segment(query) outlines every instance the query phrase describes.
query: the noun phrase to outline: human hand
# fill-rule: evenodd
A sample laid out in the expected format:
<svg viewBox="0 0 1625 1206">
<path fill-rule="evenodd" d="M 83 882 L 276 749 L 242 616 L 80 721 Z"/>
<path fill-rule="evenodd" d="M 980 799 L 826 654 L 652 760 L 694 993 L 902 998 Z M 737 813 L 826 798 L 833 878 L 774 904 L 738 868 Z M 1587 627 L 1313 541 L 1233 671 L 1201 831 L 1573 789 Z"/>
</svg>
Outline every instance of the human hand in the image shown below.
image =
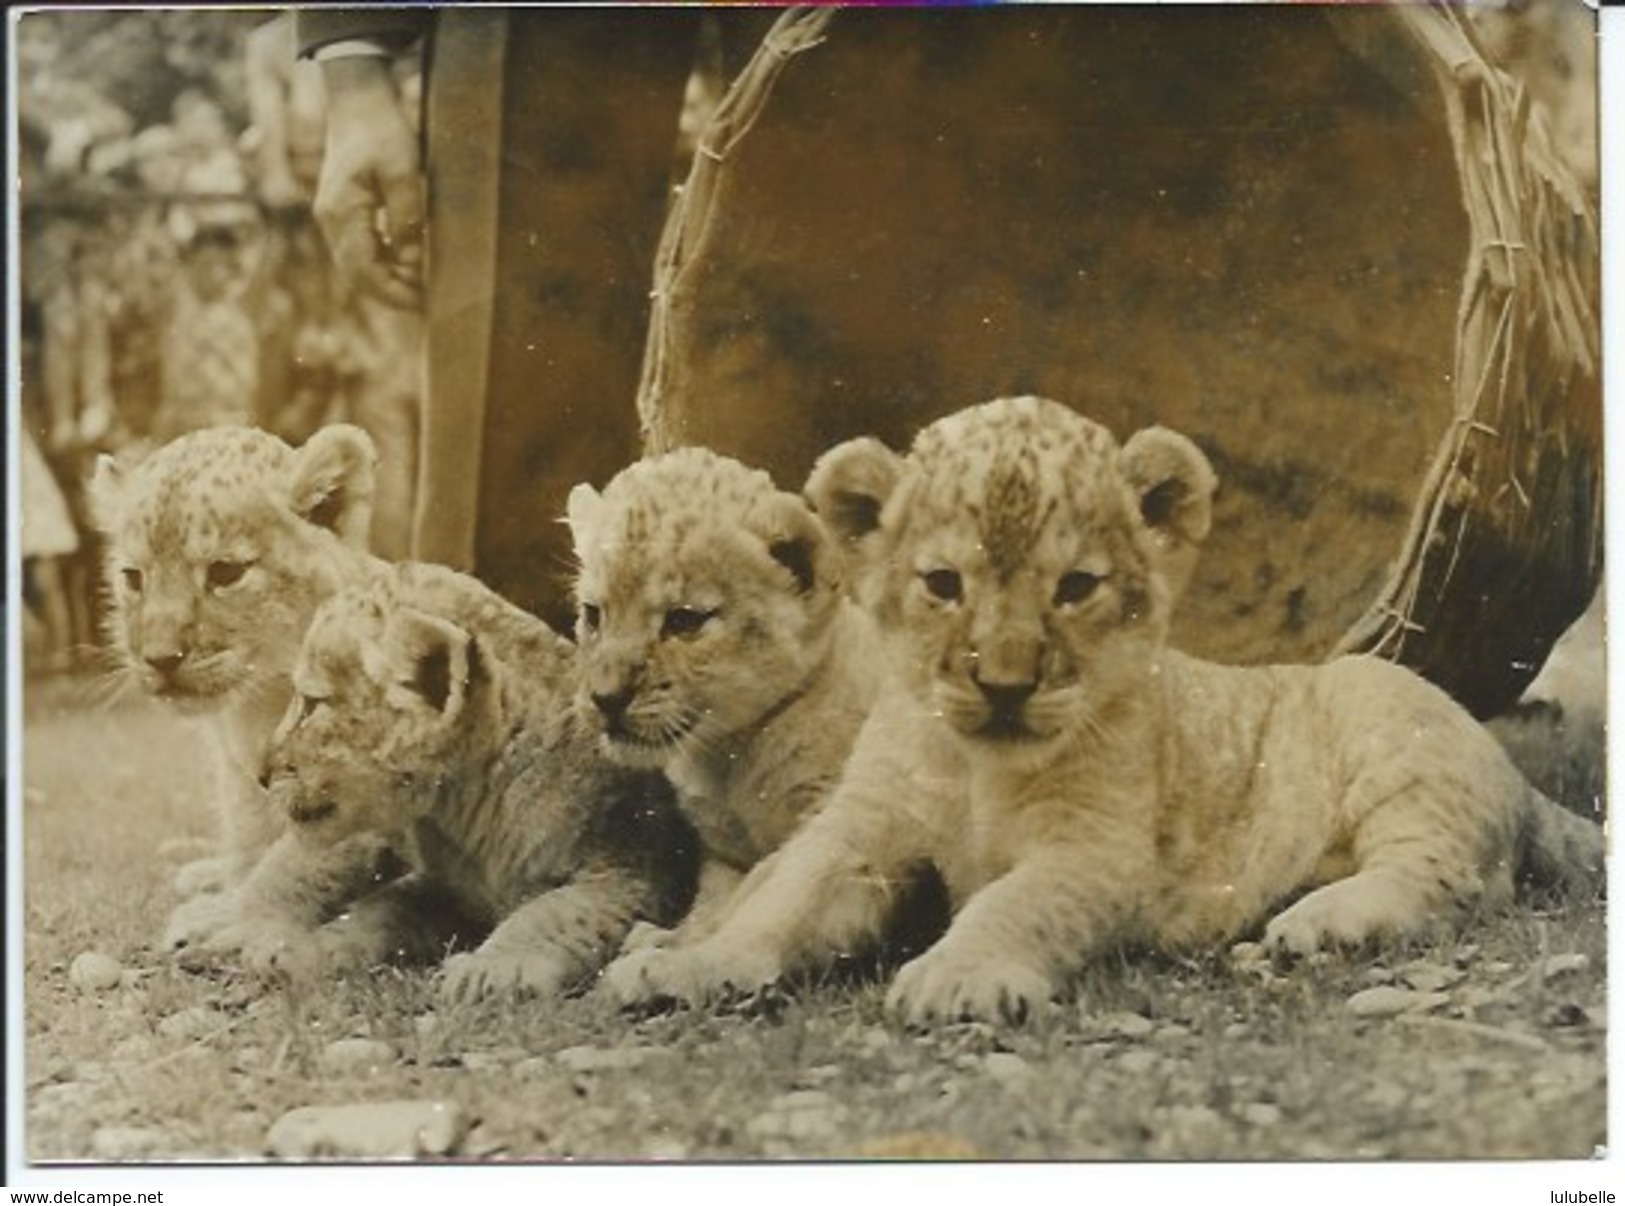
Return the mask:
<svg viewBox="0 0 1625 1206">
<path fill-rule="evenodd" d="M 418 138 L 401 105 L 387 59 L 362 55 L 331 60 L 322 64 L 329 95 L 329 110 L 324 155 L 312 209 L 339 271 L 357 287 L 398 308 L 415 308 L 421 304 L 425 199 Z"/>
</svg>

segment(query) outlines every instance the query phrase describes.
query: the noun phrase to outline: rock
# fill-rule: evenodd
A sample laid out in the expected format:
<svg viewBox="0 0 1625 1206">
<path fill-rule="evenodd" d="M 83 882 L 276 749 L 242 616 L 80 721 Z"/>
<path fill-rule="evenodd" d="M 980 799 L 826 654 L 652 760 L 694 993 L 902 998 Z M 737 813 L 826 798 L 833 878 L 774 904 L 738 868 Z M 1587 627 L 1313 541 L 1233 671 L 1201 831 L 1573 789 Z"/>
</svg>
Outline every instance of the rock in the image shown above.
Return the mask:
<svg viewBox="0 0 1625 1206">
<path fill-rule="evenodd" d="M 1025 1059 L 1013 1053 L 995 1052 L 985 1057 L 984 1064 L 985 1071 L 991 1076 L 1002 1083 L 1011 1086 L 1022 1084 L 1029 1080 L 1036 1074 L 1031 1064 Z"/>
<path fill-rule="evenodd" d="M 1568 953 L 1548 957 L 1542 965 L 1542 976 L 1546 981 L 1556 980 L 1580 973 L 1589 967 L 1590 963 L 1589 957 L 1582 953 Z"/>
<path fill-rule="evenodd" d="M 1222 1037 L 1228 1040 L 1237 1040 L 1248 1037 L 1253 1033 L 1253 1028 L 1250 1023 L 1243 1021 L 1238 1021 L 1226 1025 L 1222 1032 Z"/>
<path fill-rule="evenodd" d="M 112 1073 L 107 1062 L 102 1060 L 82 1060 L 74 1062 L 71 1075 L 74 1080 L 82 1083 L 93 1084 L 106 1080 Z"/>
<path fill-rule="evenodd" d="M 428 1100 L 401 1100 L 336 1106 L 303 1106 L 287 1112 L 272 1125 L 266 1139 L 267 1152 L 280 1159 L 343 1158 L 403 1159 L 450 1154 L 469 1131 L 469 1120 L 456 1103 Z"/>
<path fill-rule="evenodd" d="M 1116 1067 L 1131 1075 L 1139 1075 L 1149 1072 L 1161 1062 L 1161 1057 L 1155 1053 L 1144 1049 L 1132 1049 L 1124 1051 L 1114 1062 Z"/>
<path fill-rule="evenodd" d="M 1412 1097 L 1411 1091 L 1401 1085 L 1390 1083 L 1372 1085 L 1363 1095 L 1363 1101 L 1375 1109 L 1384 1113 L 1395 1111 L 1408 1103 Z"/>
<path fill-rule="evenodd" d="M 1151 1036 L 1151 1042 L 1161 1045 L 1177 1046 L 1183 1043 L 1191 1037 L 1192 1033 L 1190 1029 L 1176 1023 L 1170 1023 L 1156 1029 Z"/>
<path fill-rule="evenodd" d="M 519 1061 L 512 1066 L 512 1073 L 520 1077 L 531 1078 L 548 1075 L 553 1069 L 553 1063 L 547 1056 L 534 1056 Z"/>
<path fill-rule="evenodd" d="M 420 1036 L 425 1036 L 434 1030 L 439 1020 L 438 1014 L 431 1010 L 418 1015 L 413 1018 L 413 1026 L 416 1033 Z"/>
<path fill-rule="evenodd" d="M 1442 992 L 1460 983 L 1465 977 L 1465 972 L 1460 968 L 1425 962 L 1416 962 L 1399 969 L 1398 978 L 1404 985 L 1419 992 L 1430 993 Z"/>
<path fill-rule="evenodd" d="M 1430 1010 L 1448 1003 L 1448 997 L 1442 993 L 1417 991 L 1391 986 L 1377 986 L 1356 992 L 1346 1001 L 1346 1008 L 1355 1016 L 1365 1018 L 1385 1018 L 1403 1013 Z"/>
<path fill-rule="evenodd" d="M 842 1066 L 837 1064 L 822 1064 L 809 1067 L 801 1071 L 797 1078 L 797 1088 L 812 1088 L 822 1084 L 826 1084 L 839 1078 L 843 1070 Z"/>
<path fill-rule="evenodd" d="M 330 1071 L 343 1072 L 376 1072 L 382 1067 L 394 1063 L 396 1056 L 394 1048 L 388 1043 L 381 1040 L 365 1038 L 345 1038 L 325 1044 L 320 1057 L 322 1065 Z"/>
<path fill-rule="evenodd" d="M 114 1044 L 108 1054 L 112 1061 L 125 1064 L 141 1063 L 155 1058 L 158 1054 L 157 1045 L 149 1035 L 139 1034 L 124 1037 Z"/>
<path fill-rule="evenodd" d="M 1110 1038 L 1141 1039 L 1151 1034 L 1156 1027 L 1149 1019 L 1138 1013 L 1122 1011 L 1102 1015 L 1094 1020 L 1094 1029 L 1099 1036 Z"/>
<path fill-rule="evenodd" d="M 837 1129 L 843 1110 L 828 1094 L 814 1090 L 802 1090 L 786 1094 L 776 1099 L 760 1114 L 747 1125 L 747 1131 L 759 1137 L 808 1141 L 828 1138 Z"/>
<path fill-rule="evenodd" d="M 1167 1108 L 1163 1113 L 1167 1132 L 1177 1140 L 1184 1142 L 1209 1142 L 1217 1135 L 1228 1129 L 1222 1116 L 1209 1107 L 1193 1105 L 1175 1105 Z"/>
<path fill-rule="evenodd" d="M 96 1157 L 107 1160 L 143 1160 L 165 1146 L 168 1140 L 163 1132 L 153 1128 L 115 1125 L 100 1127 L 91 1136 L 91 1150 Z"/>
<path fill-rule="evenodd" d="M 123 978 L 123 969 L 120 963 L 111 957 L 96 951 L 85 951 L 74 958 L 68 970 L 69 981 L 82 992 L 104 992 L 120 986 Z"/>
<path fill-rule="evenodd" d="M 586 1046 L 577 1046 L 563 1049 L 554 1054 L 553 1060 L 560 1066 L 572 1072 L 587 1073 L 635 1068 L 653 1059 L 669 1055 L 670 1051 L 660 1048 L 648 1047 L 598 1048 Z"/>
<path fill-rule="evenodd" d="M 206 1038 L 219 1031 L 228 1024 L 227 1016 L 221 1011 L 208 1006 L 195 1006 L 182 1009 L 161 1019 L 156 1027 L 159 1034 L 170 1039 L 195 1040 Z"/>
<path fill-rule="evenodd" d="M 1269 961 L 1269 957 L 1262 944 L 1257 942 L 1244 941 L 1235 943 L 1230 947 L 1229 955 L 1231 962 L 1239 964 L 1253 964 Z"/>
<path fill-rule="evenodd" d="M 1474 1013 L 1480 1010 L 1506 1005 L 1514 1000 L 1514 994 L 1507 989 L 1474 985 L 1466 985 L 1456 993 L 1456 1001 L 1467 1013 Z"/>
<path fill-rule="evenodd" d="M 1396 978 L 1396 974 L 1392 969 L 1379 966 L 1373 966 L 1364 970 L 1359 977 L 1359 981 L 1366 986 L 1371 986 L 1392 984 Z"/>
<path fill-rule="evenodd" d="M 1573 1002 L 1567 1002 L 1548 1009 L 1542 1016 L 1543 1025 L 1554 1028 L 1570 1028 L 1584 1026 L 1589 1022 L 1589 1015 L 1583 1007 Z"/>
<path fill-rule="evenodd" d="M 1262 1127 L 1271 1127 L 1276 1125 L 1282 1120 L 1282 1112 L 1278 1106 L 1265 1102 L 1255 1102 L 1242 1105 L 1236 1111 L 1239 1118 L 1252 1125 Z"/>
</svg>

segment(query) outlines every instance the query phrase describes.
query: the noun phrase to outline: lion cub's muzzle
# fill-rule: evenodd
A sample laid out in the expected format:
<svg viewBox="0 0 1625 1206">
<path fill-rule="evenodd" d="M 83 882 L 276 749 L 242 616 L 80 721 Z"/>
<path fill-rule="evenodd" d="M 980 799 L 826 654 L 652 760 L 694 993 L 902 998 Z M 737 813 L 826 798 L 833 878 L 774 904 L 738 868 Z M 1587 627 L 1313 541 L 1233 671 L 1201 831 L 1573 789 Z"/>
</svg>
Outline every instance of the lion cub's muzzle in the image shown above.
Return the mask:
<svg viewBox="0 0 1625 1206">
<path fill-rule="evenodd" d="M 982 716 L 968 731 L 970 736 L 994 742 L 1019 742 L 1037 740 L 1041 736 L 1029 723 L 1026 707 L 1039 688 L 1038 680 L 1004 681 L 990 681 L 973 672 L 971 679 L 980 696 Z"/>
<path fill-rule="evenodd" d="M 290 764 L 269 756 L 257 776 L 259 785 L 267 792 L 272 808 L 286 816 L 294 825 L 305 826 L 314 825 L 335 815 L 339 809 L 336 801 L 328 791 L 307 791 Z"/>
</svg>

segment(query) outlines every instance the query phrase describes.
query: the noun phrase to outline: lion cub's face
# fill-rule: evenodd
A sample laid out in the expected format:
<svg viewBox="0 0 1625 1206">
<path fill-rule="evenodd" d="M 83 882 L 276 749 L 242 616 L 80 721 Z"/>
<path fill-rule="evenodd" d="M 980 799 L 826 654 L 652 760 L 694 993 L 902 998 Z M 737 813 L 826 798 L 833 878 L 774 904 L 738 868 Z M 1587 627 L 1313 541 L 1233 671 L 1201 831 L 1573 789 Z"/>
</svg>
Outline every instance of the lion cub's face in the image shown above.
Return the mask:
<svg viewBox="0 0 1625 1206">
<path fill-rule="evenodd" d="M 391 600 L 382 585 L 343 591 L 318 608 L 293 669 L 294 700 L 274 734 L 266 756 L 266 784 L 274 801 L 304 836 L 326 843 L 359 831 L 395 831 L 432 811 L 442 789 L 497 735 L 481 714 L 491 686 L 478 647 L 469 632 L 448 620 Z"/>
<path fill-rule="evenodd" d="M 599 494 L 588 485 L 577 486 L 570 496 L 569 519 L 580 569 L 576 587 L 582 674 L 581 711 L 601 733 L 609 756 L 628 765 L 661 766 L 681 750 L 703 754 L 712 743 L 746 729 L 802 687 L 824 654 L 824 636 L 838 601 L 839 586 L 828 538 L 800 498 L 777 490 L 766 474 L 705 450 L 690 448 L 642 461 L 624 470 Z"/>
<path fill-rule="evenodd" d="M 869 439 L 843 444 L 820 461 L 807 487 L 821 515 L 851 542 L 862 569 L 858 589 L 888 638 L 899 671 L 914 694 L 963 738 L 984 748 L 1041 747 L 1098 726 L 1116 701 L 1143 688 L 1153 654 L 1164 638 L 1172 598 L 1183 585 L 1194 543 L 1206 533 L 1213 480 L 1205 459 L 1184 437 L 1153 428 L 1120 450 L 1108 431 L 1054 402 L 1023 398 L 997 401 L 943 419 L 923 431 L 906 459 Z"/>
<path fill-rule="evenodd" d="M 110 633 L 132 676 L 145 691 L 186 711 L 211 710 L 286 674 L 314 607 L 333 587 L 337 564 L 363 550 L 370 513 L 374 452 L 369 437 L 354 427 L 327 427 L 298 450 L 255 428 L 212 428 L 183 436 L 130 467 L 102 457 L 91 485 L 92 506 L 107 537 L 107 582 L 113 605 Z"/>
</svg>

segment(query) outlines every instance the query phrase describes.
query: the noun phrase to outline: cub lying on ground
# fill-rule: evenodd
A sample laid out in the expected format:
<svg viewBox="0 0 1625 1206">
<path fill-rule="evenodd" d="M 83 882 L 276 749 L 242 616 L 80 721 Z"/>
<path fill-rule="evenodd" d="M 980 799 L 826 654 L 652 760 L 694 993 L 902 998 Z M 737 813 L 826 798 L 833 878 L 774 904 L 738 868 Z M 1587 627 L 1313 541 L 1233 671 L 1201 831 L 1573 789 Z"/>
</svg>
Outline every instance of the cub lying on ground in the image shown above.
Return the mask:
<svg viewBox="0 0 1625 1206">
<path fill-rule="evenodd" d="M 674 805 L 671 787 L 657 772 L 622 769 L 606 762 L 572 707 L 574 647 L 541 620 L 514 607 L 473 579 L 439 566 L 401 565 L 371 584 L 336 595 L 317 610 L 292 675 L 297 695 L 268 749 L 265 783 L 306 844 L 320 847 L 359 832 L 399 833 L 413 872 L 359 901 L 315 936 L 285 933 L 285 951 L 295 969 L 365 966 L 390 959 L 433 960 L 455 942 L 485 937 L 476 950 L 453 957 L 444 969 L 452 993 L 517 988 L 546 995 L 568 990 L 599 969 L 637 920 L 669 926 L 691 902 L 698 845 Z"/>
<path fill-rule="evenodd" d="M 683 929 L 697 934 L 747 870 L 781 843 L 832 788 L 873 697 L 877 680 L 872 626 L 845 595 L 840 552 L 801 498 L 778 490 L 767 474 L 701 448 L 687 448 L 636 463 L 619 473 L 600 495 L 588 485 L 576 486 L 569 499 L 569 519 L 580 568 L 577 586 L 583 714 L 601 731 L 606 754 L 629 766 L 664 767 L 705 844 L 701 899 Z"/>
<path fill-rule="evenodd" d="M 889 675 L 836 791 L 826 807 L 748 878 L 712 934 L 674 949 L 638 951 L 614 965 L 605 984 L 624 1001 L 702 1001 L 729 990 L 746 992 L 820 964 L 875 928 L 913 869 L 930 863 L 943 875 L 956 912 L 946 935 L 897 974 L 887 1004 L 905 1020 L 1019 1017 L 1048 1001 L 1102 945 L 1128 938 L 1170 947 L 1232 939 L 1265 920 L 1265 944 L 1295 953 L 1414 931 L 1469 906 L 1508 901 L 1519 868 L 1586 890 L 1601 885 L 1602 833 L 1525 785 L 1489 734 L 1443 693 L 1406 670 L 1369 657 L 1319 666 L 1219 667 L 1164 646 L 1171 600 L 1209 526 L 1214 477 L 1202 453 L 1181 435 L 1153 427 L 1119 447 L 1105 429 L 1050 401 L 1019 397 L 968 409 L 925 428 L 905 459 L 866 439 L 836 447 L 816 467 L 808 488 L 821 516 L 846 535 L 861 566 L 857 585 L 889 652 Z"/>
<path fill-rule="evenodd" d="M 368 837 L 316 857 L 285 838 L 285 825 L 254 780 L 266 741 L 288 701 L 288 673 L 316 604 L 340 588 L 365 580 L 383 565 L 365 551 L 373 494 L 374 445 L 360 428 L 336 425 L 320 430 L 298 449 L 257 428 L 215 427 L 180 437 L 132 464 L 102 456 L 90 485 L 91 506 L 107 539 L 107 584 L 112 605 L 108 635 L 130 681 L 183 715 L 197 717 L 208 732 L 217 784 L 222 854 L 182 867 L 176 886 L 188 899 L 170 916 L 165 944 L 226 951 L 238 945 L 237 925 L 266 906 L 291 908 L 352 895 L 387 869 L 388 852 Z"/>
</svg>

